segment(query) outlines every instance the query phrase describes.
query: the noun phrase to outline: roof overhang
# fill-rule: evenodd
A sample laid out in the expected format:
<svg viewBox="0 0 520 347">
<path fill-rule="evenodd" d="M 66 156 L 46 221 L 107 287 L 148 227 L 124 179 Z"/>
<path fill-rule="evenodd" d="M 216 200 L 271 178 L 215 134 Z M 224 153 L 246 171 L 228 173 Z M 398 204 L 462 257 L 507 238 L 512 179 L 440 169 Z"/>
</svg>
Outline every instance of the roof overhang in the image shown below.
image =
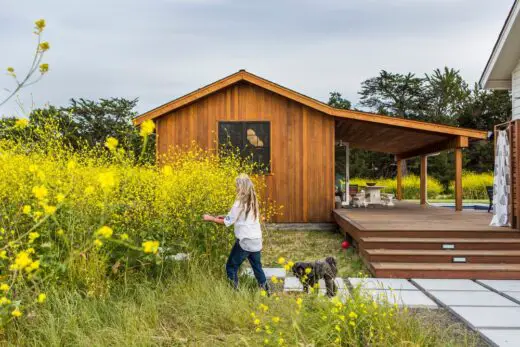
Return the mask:
<svg viewBox="0 0 520 347">
<path fill-rule="evenodd" d="M 362 134 L 357 143 L 359 148 L 394 154 L 403 158 L 414 156 L 439 149 L 449 149 L 452 144 L 461 143 L 467 143 L 469 139 L 483 140 L 487 139 L 487 132 L 483 131 L 418 121 L 352 110 L 337 109 L 319 101 L 245 71 L 240 71 L 195 91 L 142 114 L 134 119 L 134 124 L 138 125 L 147 120 L 152 120 L 170 113 L 236 83 L 245 82 L 255 85 L 336 118 L 336 133 L 337 139 L 343 138 L 355 147 L 357 146 L 351 139 Z M 370 143 L 367 138 L 380 132 L 382 130 L 381 137 Z M 352 130 L 361 124 L 362 131 L 355 134 Z M 394 142 L 393 148 L 388 141 Z M 346 139 L 344 134 L 349 134 Z M 375 148 L 373 144 L 378 144 Z"/>
<path fill-rule="evenodd" d="M 479 83 L 481 88 L 486 89 L 502 89 L 511 90 L 512 86 L 512 72 L 518 64 L 520 60 L 520 19 L 519 15 L 520 9 L 520 0 L 515 0 L 490 56 L 482 75 Z"/>
</svg>

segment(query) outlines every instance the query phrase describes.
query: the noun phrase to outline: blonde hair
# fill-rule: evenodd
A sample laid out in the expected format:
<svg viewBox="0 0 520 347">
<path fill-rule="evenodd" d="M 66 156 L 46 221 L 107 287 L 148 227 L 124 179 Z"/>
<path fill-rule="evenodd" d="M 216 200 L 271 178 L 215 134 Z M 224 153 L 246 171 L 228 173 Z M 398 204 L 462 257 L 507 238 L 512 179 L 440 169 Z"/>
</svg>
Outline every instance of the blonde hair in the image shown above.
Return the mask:
<svg viewBox="0 0 520 347">
<path fill-rule="evenodd" d="M 252 213 L 253 211 L 255 219 L 258 219 L 259 214 L 259 210 L 257 196 L 254 187 L 254 185 L 250 178 L 247 174 L 240 174 L 236 179 L 237 195 L 237 199 L 239 202 L 241 208 L 242 206 L 242 211 L 245 211 L 245 219 L 251 211 Z"/>
</svg>

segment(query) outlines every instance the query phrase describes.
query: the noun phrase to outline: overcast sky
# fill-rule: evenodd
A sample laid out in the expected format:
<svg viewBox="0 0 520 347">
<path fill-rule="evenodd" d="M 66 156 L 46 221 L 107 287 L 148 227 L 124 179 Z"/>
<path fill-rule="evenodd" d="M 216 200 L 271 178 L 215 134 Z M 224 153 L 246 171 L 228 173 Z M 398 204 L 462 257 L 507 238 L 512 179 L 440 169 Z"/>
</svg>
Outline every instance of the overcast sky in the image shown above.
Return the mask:
<svg viewBox="0 0 520 347">
<path fill-rule="evenodd" d="M 236 0 L 110 0 L 66 1 L 0 0 L 0 70 L 13 66 L 20 74 L 30 64 L 35 38 L 32 31 L 34 19 L 45 18 L 48 24 L 43 37 L 50 42 L 51 48 L 44 60 L 50 64 L 50 72 L 41 82 L 20 92 L 19 97 L 27 111 L 33 102 L 36 107 L 46 104 L 65 105 L 70 98 L 139 97 L 138 111 L 143 112 L 244 68 L 251 72 L 322 101 L 326 101 L 330 91 L 338 91 L 357 104 L 360 82 L 378 74 L 382 68 L 392 72 L 413 72 L 420 75 L 446 65 L 458 69 L 470 84 L 478 80 L 510 8 L 514 0 L 264 0 L 258 1 Z M 0 115 L 21 115 L 19 108 L 14 101 L 0 108 Z M 12 81 L 2 72 L 0 76 L 0 87 L 12 87 Z"/>
</svg>

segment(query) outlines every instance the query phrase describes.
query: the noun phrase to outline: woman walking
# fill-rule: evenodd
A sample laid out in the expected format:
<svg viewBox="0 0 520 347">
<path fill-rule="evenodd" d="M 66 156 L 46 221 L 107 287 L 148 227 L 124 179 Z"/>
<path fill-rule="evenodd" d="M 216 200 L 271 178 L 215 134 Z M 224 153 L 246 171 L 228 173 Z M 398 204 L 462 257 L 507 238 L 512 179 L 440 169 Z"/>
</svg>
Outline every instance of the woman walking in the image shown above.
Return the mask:
<svg viewBox="0 0 520 347">
<path fill-rule="evenodd" d="M 234 231 L 236 240 L 226 264 L 226 268 L 227 276 L 232 283 L 234 288 L 238 288 L 238 270 L 246 258 L 249 260 L 256 279 L 261 288 L 268 291 L 267 281 L 261 263 L 262 237 L 258 202 L 253 183 L 247 174 L 240 174 L 236 179 L 236 199 L 227 216 L 218 216 L 204 215 L 203 218 L 206 221 L 223 224 L 227 227 L 234 225 Z"/>
</svg>

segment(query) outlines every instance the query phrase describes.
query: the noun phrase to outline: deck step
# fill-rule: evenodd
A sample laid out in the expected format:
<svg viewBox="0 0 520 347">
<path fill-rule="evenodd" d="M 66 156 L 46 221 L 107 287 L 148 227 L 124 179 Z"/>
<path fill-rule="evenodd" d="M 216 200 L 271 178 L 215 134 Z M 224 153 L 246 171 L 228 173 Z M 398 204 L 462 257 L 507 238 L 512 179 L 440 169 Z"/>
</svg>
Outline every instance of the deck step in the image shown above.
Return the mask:
<svg viewBox="0 0 520 347">
<path fill-rule="evenodd" d="M 363 255 L 371 262 L 391 262 L 406 263 L 410 262 L 429 263 L 470 263 L 474 264 L 483 263 L 501 264 L 500 263 L 520 264 L 520 250 L 442 250 L 405 249 L 404 249 L 368 249 L 363 251 Z"/>
<path fill-rule="evenodd" d="M 443 250 L 447 249 L 454 250 L 520 250 L 520 239 L 516 238 L 430 238 L 406 237 L 360 237 L 360 245 L 362 249 L 411 249 L 434 250 Z"/>
<path fill-rule="evenodd" d="M 520 232 L 517 230 L 509 229 L 501 231 L 479 230 L 472 230 L 470 228 L 463 230 L 454 229 L 452 230 L 437 230 L 433 229 L 419 230 L 363 230 L 361 232 L 363 237 L 390 237 L 431 238 L 484 238 L 488 239 L 501 238 L 515 238 L 520 240 Z"/>
<path fill-rule="evenodd" d="M 520 278 L 520 264 L 473 264 L 463 263 L 459 264 L 451 263 L 404 263 L 382 262 L 370 262 L 369 265 L 375 277 L 392 278 L 448 278 L 471 279 L 516 279 Z"/>
</svg>

